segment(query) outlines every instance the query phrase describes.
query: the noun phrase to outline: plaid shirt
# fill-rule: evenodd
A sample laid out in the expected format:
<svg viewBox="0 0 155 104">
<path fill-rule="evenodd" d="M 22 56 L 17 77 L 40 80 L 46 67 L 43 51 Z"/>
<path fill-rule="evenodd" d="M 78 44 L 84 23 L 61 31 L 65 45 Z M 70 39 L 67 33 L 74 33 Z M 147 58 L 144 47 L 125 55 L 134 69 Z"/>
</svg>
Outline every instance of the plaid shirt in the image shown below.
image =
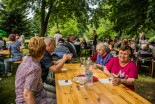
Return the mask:
<svg viewBox="0 0 155 104">
<path fill-rule="evenodd" d="M 19 66 L 16 73 L 15 82 L 15 83 L 16 101 L 15 99 L 16 103 L 17 104 L 26 104 L 26 103 L 23 96 L 24 88 L 30 89 L 30 90 L 34 91 L 34 96 L 37 103 L 38 104 L 48 104 L 54 99 L 50 98 L 47 98 L 47 96 L 46 92 L 43 88 L 43 85 L 41 77 L 41 68 L 39 63 L 34 60 L 33 60 L 31 56 L 27 56 L 27 57 Z"/>
</svg>

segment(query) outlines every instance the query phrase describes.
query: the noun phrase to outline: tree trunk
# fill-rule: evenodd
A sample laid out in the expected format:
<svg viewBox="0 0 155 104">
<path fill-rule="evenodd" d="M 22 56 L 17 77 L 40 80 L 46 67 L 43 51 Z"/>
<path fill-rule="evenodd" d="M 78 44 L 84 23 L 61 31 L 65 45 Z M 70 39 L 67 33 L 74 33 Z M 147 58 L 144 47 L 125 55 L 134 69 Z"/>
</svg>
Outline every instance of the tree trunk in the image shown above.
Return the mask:
<svg viewBox="0 0 155 104">
<path fill-rule="evenodd" d="M 59 29 L 59 26 L 57 21 L 56 25 L 57 23 L 57 29 Z"/>
<path fill-rule="evenodd" d="M 41 23 L 40 34 L 39 32 L 40 36 L 44 36 L 45 31 L 44 27 L 45 23 L 44 24 L 45 14 L 45 9 L 46 1 L 44 0 L 42 0 L 41 14 Z"/>
<path fill-rule="evenodd" d="M 44 36 L 47 29 L 48 23 L 49 18 L 52 11 L 52 8 L 53 4 L 52 2 L 49 8 L 49 10 L 45 19 L 45 11 L 46 1 L 44 0 L 42 0 L 41 15 L 41 26 L 39 35 L 43 37 Z"/>
</svg>

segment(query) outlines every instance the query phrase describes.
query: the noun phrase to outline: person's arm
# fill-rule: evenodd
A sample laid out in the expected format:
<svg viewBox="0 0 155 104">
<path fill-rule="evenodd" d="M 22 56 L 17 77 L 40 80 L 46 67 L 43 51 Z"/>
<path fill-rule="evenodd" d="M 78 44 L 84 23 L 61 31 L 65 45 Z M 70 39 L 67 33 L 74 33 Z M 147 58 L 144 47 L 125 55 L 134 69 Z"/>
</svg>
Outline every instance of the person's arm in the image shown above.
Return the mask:
<svg viewBox="0 0 155 104">
<path fill-rule="evenodd" d="M 114 77 L 109 71 L 106 67 L 102 67 L 103 70 L 105 74 L 109 77 L 113 77 L 114 79 Z"/>
<path fill-rule="evenodd" d="M 60 60 L 55 61 L 51 61 L 56 65 L 59 64 L 62 60 L 61 58 Z M 68 59 L 71 60 L 73 55 L 72 53 L 71 53 L 67 55 Z"/>
<path fill-rule="evenodd" d="M 104 69 L 105 66 L 103 66 L 99 64 L 94 64 L 93 66 L 94 70 L 95 68 L 99 68 Z"/>
<path fill-rule="evenodd" d="M 112 45 L 110 43 L 109 48 L 112 52 L 113 51 L 119 51 L 117 50 L 113 48 L 112 49 Z"/>
<path fill-rule="evenodd" d="M 110 47 L 109 48 L 112 52 L 113 49 L 111 44 L 108 46 Z"/>
<path fill-rule="evenodd" d="M 90 58 L 93 62 L 95 62 L 97 58 L 97 53 L 95 53 L 95 55 Z"/>
<path fill-rule="evenodd" d="M 112 82 L 112 84 L 116 86 L 120 84 L 129 85 L 133 85 L 135 81 L 135 78 L 122 79 L 118 78 L 117 78 L 110 73 L 106 67 L 104 67 L 104 73 L 109 77 L 113 77 L 114 78 Z"/>
<path fill-rule="evenodd" d="M 57 62 L 55 61 L 56 64 L 49 67 L 49 69 L 56 73 L 56 72 L 60 72 L 61 69 L 67 60 L 72 58 L 72 57 L 69 53 L 68 55 L 64 54 L 63 58 Z"/>
<path fill-rule="evenodd" d="M 128 79 L 124 79 L 116 78 L 113 79 L 112 84 L 117 86 L 117 85 L 121 84 L 128 85 L 134 85 L 135 80 L 138 78 L 138 73 L 136 64 L 133 62 L 134 63 L 130 64 L 130 67 L 128 75 Z"/>
<path fill-rule="evenodd" d="M 25 100 L 27 104 L 37 104 L 34 96 L 34 91 L 30 90 L 26 88 L 24 88 L 24 92 L 23 95 Z"/>
<path fill-rule="evenodd" d="M 61 58 L 60 60 L 54 61 L 52 62 L 56 65 L 59 64 L 62 60 Z"/>
<path fill-rule="evenodd" d="M 122 79 L 118 78 L 114 78 L 112 82 L 112 84 L 116 86 L 120 84 L 129 85 L 134 85 L 135 79 L 135 78 Z"/>
</svg>

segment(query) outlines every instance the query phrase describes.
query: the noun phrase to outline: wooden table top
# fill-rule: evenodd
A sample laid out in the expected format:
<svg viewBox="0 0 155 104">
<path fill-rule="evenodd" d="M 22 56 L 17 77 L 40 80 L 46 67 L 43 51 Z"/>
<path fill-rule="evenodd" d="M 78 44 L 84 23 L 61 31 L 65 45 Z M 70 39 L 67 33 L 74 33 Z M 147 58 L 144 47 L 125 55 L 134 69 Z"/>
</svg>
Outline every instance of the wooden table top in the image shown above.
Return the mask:
<svg viewBox="0 0 155 104">
<path fill-rule="evenodd" d="M 10 55 L 11 53 L 10 54 L 9 50 L 0 50 L 0 54 L 3 55 Z M 25 48 L 26 47 L 20 46 L 20 48 L 21 50 Z"/>
<path fill-rule="evenodd" d="M 100 82 L 99 81 L 94 83 L 90 86 L 85 85 L 81 85 L 84 87 L 80 87 L 78 86 L 82 86 L 73 81 L 73 78 L 84 72 L 84 71 L 80 66 L 80 64 L 66 64 L 65 63 L 64 68 L 68 69 L 67 72 L 63 72 L 57 73 L 55 74 L 56 92 L 57 100 L 57 104 L 151 104 L 150 102 L 146 100 L 142 97 L 136 93 L 121 84 L 119 86 L 115 86 L 108 84 L 103 84 Z M 104 73 L 104 72 L 98 69 L 94 69 L 92 73 L 100 79 L 107 78 L 107 77 Z M 71 85 L 59 86 L 58 80 L 71 80 L 73 84 Z"/>
<path fill-rule="evenodd" d="M 11 53 L 10 54 L 9 50 L 0 50 L 0 54 L 3 55 L 10 55 Z"/>
</svg>

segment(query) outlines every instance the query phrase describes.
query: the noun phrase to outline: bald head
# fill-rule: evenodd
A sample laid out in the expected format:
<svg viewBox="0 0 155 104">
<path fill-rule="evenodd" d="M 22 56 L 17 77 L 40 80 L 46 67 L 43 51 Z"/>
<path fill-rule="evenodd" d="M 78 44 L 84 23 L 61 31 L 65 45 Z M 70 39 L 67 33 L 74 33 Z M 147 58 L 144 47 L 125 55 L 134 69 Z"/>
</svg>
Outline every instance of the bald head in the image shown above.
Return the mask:
<svg viewBox="0 0 155 104">
<path fill-rule="evenodd" d="M 46 37 L 44 40 L 44 41 L 47 47 L 48 44 L 55 44 L 55 39 L 54 39 L 50 37 Z"/>
</svg>

